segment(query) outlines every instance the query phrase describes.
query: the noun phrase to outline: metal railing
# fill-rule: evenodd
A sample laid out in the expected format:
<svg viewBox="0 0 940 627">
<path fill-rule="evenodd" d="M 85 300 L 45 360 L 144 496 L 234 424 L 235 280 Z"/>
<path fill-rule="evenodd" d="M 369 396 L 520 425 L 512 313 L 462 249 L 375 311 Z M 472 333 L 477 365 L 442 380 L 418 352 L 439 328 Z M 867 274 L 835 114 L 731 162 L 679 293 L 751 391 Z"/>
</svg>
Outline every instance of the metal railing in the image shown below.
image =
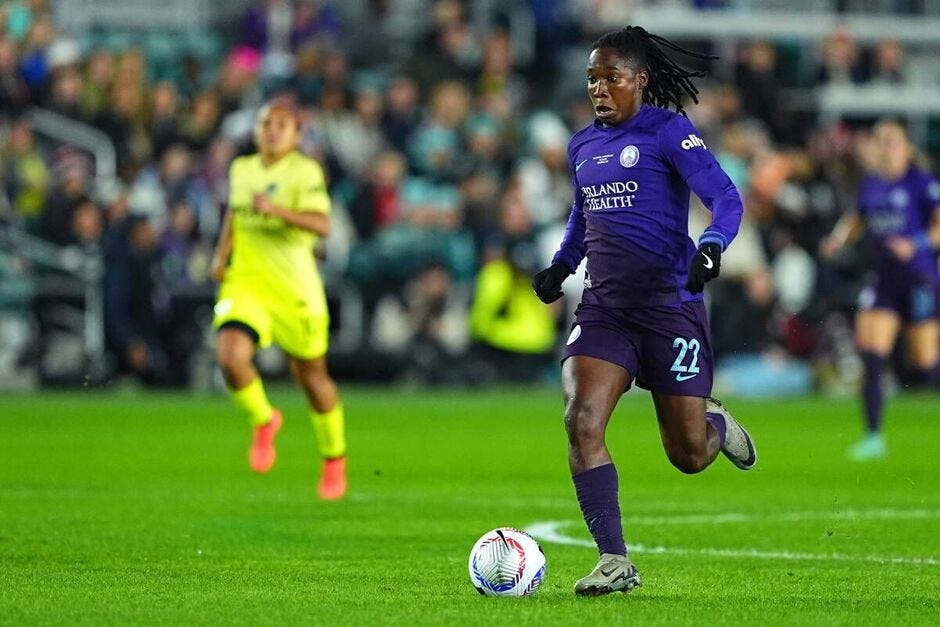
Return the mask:
<svg viewBox="0 0 940 627">
<path fill-rule="evenodd" d="M 62 247 L 27 233 L 9 220 L 0 218 L 0 244 L 5 250 L 44 268 L 61 272 L 71 280 L 77 282 L 84 301 L 81 329 L 75 329 L 82 334 L 85 360 L 83 367 L 86 376 L 94 383 L 102 380 L 106 371 L 104 306 L 102 281 L 104 271 L 103 256 L 99 247 L 83 248 L 68 246 Z"/>
</svg>

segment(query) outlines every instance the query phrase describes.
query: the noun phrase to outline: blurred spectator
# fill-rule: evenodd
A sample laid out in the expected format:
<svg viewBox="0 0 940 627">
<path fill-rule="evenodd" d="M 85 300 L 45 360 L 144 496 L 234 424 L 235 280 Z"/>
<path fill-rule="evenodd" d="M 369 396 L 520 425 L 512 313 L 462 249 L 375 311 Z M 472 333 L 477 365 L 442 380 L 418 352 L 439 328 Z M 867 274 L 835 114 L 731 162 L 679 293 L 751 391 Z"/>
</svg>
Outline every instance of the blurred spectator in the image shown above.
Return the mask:
<svg viewBox="0 0 940 627">
<path fill-rule="evenodd" d="M 168 147 L 182 139 L 179 127 L 179 107 L 177 90 L 174 84 L 170 82 L 162 82 L 155 85 L 151 93 L 151 100 L 149 130 L 152 141 L 154 158 L 160 159 Z"/>
<path fill-rule="evenodd" d="M 469 94 L 462 83 L 452 81 L 439 84 L 433 91 L 428 119 L 413 135 L 409 147 L 411 161 L 417 171 L 437 181 L 451 181 L 455 180 L 459 163 L 461 144 L 460 128 L 469 112 L 470 102 Z"/>
<path fill-rule="evenodd" d="M 0 153 L 0 163 L 3 163 L 3 170 L 0 174 L 4 183 L 6 196 L 15 215 L 35 223 L 45 207 L 47 196 L 47 186 L 49 182 L 49 172 L 41 155 L 35 145 L 31 126 L 25 118 L 15 119 L 10 125 L 6 145 Z"/>
<path fill-rule="evenodd" d="M 522 77 L 513 73 L 513 66 L 512 49 L 509 34 L 504 31 L 497 31 L 490 35 L 484 45 L 482 67 L 478 83 L 479 94 L 487 97 L 498 96 L 505 98 L 512 110 L 518 110 L 522 107 L 527 90 L 525 83 Z"/>
<path fill-rule="evenodd" d="M 797 140 L 791 124 L 783 90 L 779 88 L 780 83 L 775 71 L 777 60 L 776 51 L 772 45 L 766 42 L 759 41 L 751 43 L 745 47 L 736 75 L 736 83 L 743 111 L 747 116 L 764 122 L 776 142 L 793 142 Z"/>
<path fill-rule="evenodd" d="M 432 28 L 422 43 L 415 47 L 415 52 L 405 66 L 409 75 L 415 79 L 423 93 L 429 93 L 434 85 L 443 81 L 458 81 L 468 79 L 478 67 L 480 62 L 480 49 L 473 32 L 466 21 L 461 3 L 456 0 L 439 0 L 434 3 Z"/>
<path fill-rule="evenodd" d="M 82 83 L 81 106 L 83 113 L 93 119 L 102 114 L 108 105 L 108 100 L 112 82 L 114 77 L 114 60 L 112 55 L 108 50 L 100 49 L 91 53 L 85 63 L 85 68 Z"/>
<path fill-rule="evenodd" d="M 341 33 L 339 14 L 331 4 L 322 0 L 299 0 L 296 4 L 287 0 L 263 0 L 256 2 L 246 12 L 242 22 L 241 44 L 263 53 L 270 52 L 289 52 L 314 39 L 322 39 L 328 42 L 337 41 Z"/>
<path fill-rule="evenodd" d="M 363 89 L 354 95 L 353 111 L 349 111 L 344 108 L 330 108 L 321 119 L 321 128 L 329 150 L 337 161 L 343 176 L 359 179 L 366 174 L 371 163 L 385 146 L 385 139 L 381 128 L 382 108 L 382 100 L 379 91 L 371 89 Z"/>
<path fill-rule="evenodd" d="M 136 375 L 146 382 L 155 384 L 164 383 L 185 370 L 185 365 L 171 360 L 167 350 L 172 329 L 168 328 L 171 317 L 169 296 L 159 284 L 161 254 L 158 245 L 158 232 L 146 217 L 130 216 L 113 233 L 106 245 L 105 258 L 104 296 L 106 339 L 107 345 L 117 358 L 120 370 Z"/>
<path fill-rule="evenodd" d="M 21 54 L 20 70 L 23 78 L 29 89 L 34 93 L 39 93 L 47 79 L 49 71 L 49 67 L 46 56 L 48 46 L 52 43 L 55 36 L 55 29 L 51 17 L 45 14 L 36 15 L 29 28 Z"/>
<path fill-rule="evenodd" d="M 29 90 L 19 71 L 16 46 L 12 39 L 0 33 L 0 120 L 8 114 L 17 114 L 29 100 Z"/>
<path fill-rule="evenodd" d="M 174 144 L 165 151 L 158 168 L 154 166 L 147 166 L 136 177 L 130 191 L 130 203 L 134 213 L 148 216 L 155 227 L 161 229 L 168 225 L 170 208 L 180 203 L 185 203 L 194 212 L 196 217 L 211 210 L 208 205 L 209 200 L 205 187 L 194 177 L 193 166 L 193 155 L 184 144 Z"/>
<path fill-rule="evenodd" d="M 903 82 L 905 78 L 905 73 L 904 69 L 905 61 L 903 48 L 897 40 L 883 40 L 876 44 L 873 57 L 871 74 L 869 80 L 874 83 L 889 85 L 897 85 Z"/>
<path fill-rule="evenodd" d="M 531 288 L 531 276 L 541 265 L 534 239 L 535 233 L 529 211 L 521 201 L 518 188 L 510 187 L 504 195 L 499 223 L 500 230 L 493 245 L 495 249 L 476 277 L 474 298 L 470 315 L 470 327 L 474 345 L 471 351 L 471 379 L 478 384 L 502 381 L 519 382 L 534 382 L 543 378 L 552 362 L 556 333 L 556 319 L 561 307 L 543 305 Z"/>
<path fill-rule="evenodd" d="M 84 121 L 85 116 L 82 107 L 82 77 L 78 69 L 72 66 L 67 66 L 56 69 L 51 76 L 51 86 L 48 98 L 44 104 L 47 109 L 76 121 Z"/>
<path fill-rule="evenodd" d="M 417 85 L 413 79 L 405 75 L 399 75 L 391 81 L 386 91 L 386 104 L 383 114 L 383 131 L 391 144 L 400 151 L 405 152 L 412 135 L 419 126 L 421 121 L 420 96 Z"/>
<path fill-rule="evenodd" d="M 256 50 L 244 47 L 238 48 L 229 53 L 221 68 L 216 90 L 202 92 L 194 98 L 194 104 L 202 95 L 204 100 L 210 97 L 217 103 L 215 116 L 224 115 L 249 106 L 260 104 L 261 94 L 257 92 L 259 87 L 258 80 L 260 70 L 261 56 Z"/>
<path fill-rule="evenodd" d="M 332 3 L 325 0 L 297 0 L 292 19 L 290 38 L 291 51 L 297 50 L 301 46 L 315 40 L 320 44 L 334 45 L 339 41 L 342 34 L 340 15 Z"/>
<path fill-rule="evenodd" d="M 816 85 L 858 84 L 864 81 L 864 73 L 859 62 L 857 46 L 854 38 L 847 29 L 837 29 L 824 40 L 821 53 L 821 64 L 817 72 Z"/>
<path fill-rule="evenodd" d="M 406 171 L 406 162 L 403 156 L 393 151 L 388 151 L 377 156 L 371 166 L 370 178 L 361 185 L 349 205 L 349 213 L 355 228 L 357 237 L 361 240 L 369 240 L 379 231 L 398 220 L 402 212 L 402 184 Z"/>
<path fill-rule="evenodd" d="M 76 239 L 73 229 L 74 215 L 78 207 L 87 201 L 91 194 L 91 166 L 87 157 L 73 148 L 64 147 L 57 151 L 54 169 L 55 177 L 55 185 L 44 210 L 40 216 L 39 234 L 50 242 L 61 245 L 73 244 Z"/>
<path fill-rule="evenodd" d="M 218 97 L 214 91 L 208 90 L 197 94 L 192 103 L 189 115 L 184 118 L 181 125 L 179 135 L 189 148 L 195 151 L 204 151 L 209 145 L 218 129 L 220 118 L 220 105 Z"/>
<path fill-rule="evenodd" d="M 528 140 L 532 155 L 520 160 L 517 169 L 522 194 L 526 205 L 534 213 L 531 217 L 537 227 L 543 227 L 551 223 L 566 220 L 573 198 L 567 153 L 567 144 L 571 133 L 557 116 L 548 112 L 537 112 L 530 120 L 528 126 Z"/>
<path fill-rule="evenodd" d="M 321 74 L 321 57 L 320 48 L 314 44 L 307 44 L 297 51 L 294 74 L 288 85 L 291 90 L 301 105 L 312 105 L 318 102 L 321 96 L 324 84 Z"/>
</svg>

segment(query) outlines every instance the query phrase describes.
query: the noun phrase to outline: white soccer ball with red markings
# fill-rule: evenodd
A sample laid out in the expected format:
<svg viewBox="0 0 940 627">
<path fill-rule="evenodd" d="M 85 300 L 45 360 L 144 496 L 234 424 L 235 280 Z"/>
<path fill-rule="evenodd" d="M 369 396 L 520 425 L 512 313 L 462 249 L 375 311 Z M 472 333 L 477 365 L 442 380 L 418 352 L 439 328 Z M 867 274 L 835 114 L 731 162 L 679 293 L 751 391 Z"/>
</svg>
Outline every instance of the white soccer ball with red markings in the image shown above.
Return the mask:
<svg viewBox="0 0 940 627">
<path fill-rule="evenodd" d="M 546 567 L 546 560 L 543 552 L 536 540 L 524 532 L 513 528 L 505 527 L 495 529 L 483 535 L 474 545 L 469 557 L 469 573 L 471 581 L 480 594 L 490 596 L 525 596 L 533 593 L 539 586 L 544 578 Z"/>
</svg>

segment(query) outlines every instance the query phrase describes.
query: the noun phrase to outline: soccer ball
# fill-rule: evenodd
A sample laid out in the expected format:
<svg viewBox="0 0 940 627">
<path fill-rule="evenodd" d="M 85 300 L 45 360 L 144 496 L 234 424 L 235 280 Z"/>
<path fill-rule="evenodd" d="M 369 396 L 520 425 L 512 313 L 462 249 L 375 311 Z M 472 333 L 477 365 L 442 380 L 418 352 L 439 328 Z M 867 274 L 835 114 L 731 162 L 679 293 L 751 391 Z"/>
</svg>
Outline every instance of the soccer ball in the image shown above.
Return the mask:
<svg viewBox="0 0 940 627">
<path fill-rule="evenodd" d="M 471 582 L 480 594 L 488 596 L 525 596 L 533 593 L 540 585 L 544 577 L 546 566 L 546 560 L 543 552 L 537 541 L 524 532 L 513 528 L 501 527 L 486 533 L 474 544 L 469 557 L 469 573 Z"/>
</svg>

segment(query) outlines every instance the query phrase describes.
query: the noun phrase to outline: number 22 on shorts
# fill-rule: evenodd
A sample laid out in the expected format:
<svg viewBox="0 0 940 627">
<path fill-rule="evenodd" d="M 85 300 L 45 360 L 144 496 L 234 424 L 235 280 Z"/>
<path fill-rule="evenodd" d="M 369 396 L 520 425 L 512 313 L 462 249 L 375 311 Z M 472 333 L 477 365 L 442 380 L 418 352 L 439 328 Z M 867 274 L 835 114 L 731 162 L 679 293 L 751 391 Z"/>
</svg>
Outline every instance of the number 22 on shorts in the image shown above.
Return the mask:
<svg viewBox="0 0 940 627">
<path fill-rule="evenodd" d="M 694 338 L 687 340 L 678 336 L 673 343 L 673 347 L 680 350 L 670 370 L 676 373 L 676 381 L 682 382 L 694 378 L 700 371 L 697 364 L 699 351 L 701 347 L 699 341 Z M 683 363 L 689 350 L 692 352 L 690 363 L 686 366 Z"/>
</svg>

